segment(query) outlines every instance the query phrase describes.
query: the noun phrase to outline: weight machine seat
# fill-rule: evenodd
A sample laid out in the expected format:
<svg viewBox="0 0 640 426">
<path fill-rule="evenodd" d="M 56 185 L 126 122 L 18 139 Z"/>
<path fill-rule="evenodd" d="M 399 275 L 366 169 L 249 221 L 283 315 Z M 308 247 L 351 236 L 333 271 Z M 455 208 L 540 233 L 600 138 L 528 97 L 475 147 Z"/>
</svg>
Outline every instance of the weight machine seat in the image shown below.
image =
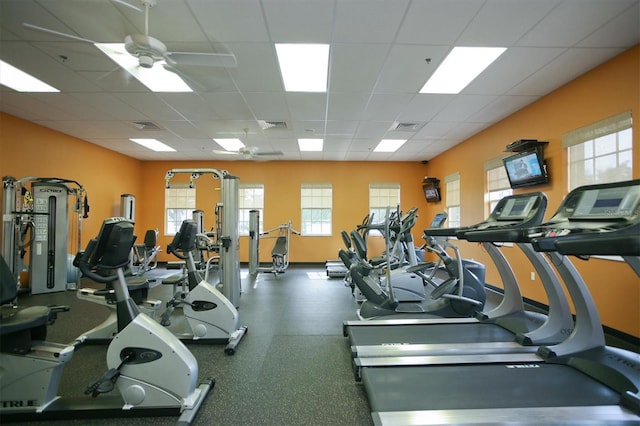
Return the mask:
<svg viewBox="0 0 640 426">
<path fill-rule="evenodd" d="M 44 340 L 46 336 L 46 329 L 48 324 L 52 322 L 55 317 L 55 313 L 48 306 L 33 306 L 18 311 L 14 313 L 12 312 L 7 315 L 2 314 L 0 317 L 0 351 L 5 353 L 24 354 L 30 350 L 32 340 Z M 16 299 L 17 295 L 17 282 L 10 270 L 3 256 L 0 256 L 0 305 L 4 305 L 9 303 Z"/>
<path fill-rule="evenodd" d="M 274 257 L 278 256 L 282 257 L 286 255 L 287 253 L 287 238 L 283 236 L 279 236 L 278 238 L 277 236 L 276 242 L 272 250 L 272 256 Z"/>
</svg>

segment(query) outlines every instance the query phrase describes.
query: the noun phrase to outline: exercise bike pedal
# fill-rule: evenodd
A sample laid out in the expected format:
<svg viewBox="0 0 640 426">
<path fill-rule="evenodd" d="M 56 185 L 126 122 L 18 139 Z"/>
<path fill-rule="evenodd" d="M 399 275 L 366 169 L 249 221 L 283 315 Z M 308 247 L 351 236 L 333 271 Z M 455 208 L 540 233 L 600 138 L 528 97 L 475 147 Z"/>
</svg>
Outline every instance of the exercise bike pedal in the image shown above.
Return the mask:
<svg viewBox="0 0 640 426">
<path fill-rule="evenodd" d="M 119 369 L 112 368 L 107 371 L 102 377 L 94 382 L 85 390 L 84 394 L 87 395 L 91 394 L 92 398 L 96 398 L 99 394 L 111 392 L 115 388 L 115 383 L 120 375 Z"/>
<path fill-rule="evenodd" d="M 120 363 L 117 368 L 111 368 L 99 379 L 92 383 L 85 391 L 85 396 L 90 394 L 95 399 L 99 394 L 111 392 L 115 388 L 115 383 L 120 375 L 120 370 L 126 362 L 135 360 L 137 356 L 134 348 L 121 352 L 122 361 Z"/>
</svg>

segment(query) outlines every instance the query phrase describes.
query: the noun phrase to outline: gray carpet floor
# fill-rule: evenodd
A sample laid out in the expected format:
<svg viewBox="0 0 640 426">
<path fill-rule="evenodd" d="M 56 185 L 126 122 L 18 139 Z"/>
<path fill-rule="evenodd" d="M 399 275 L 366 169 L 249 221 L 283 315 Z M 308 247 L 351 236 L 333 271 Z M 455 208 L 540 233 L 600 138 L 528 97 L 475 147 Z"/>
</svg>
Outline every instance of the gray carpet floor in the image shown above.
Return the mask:
<svg viewBox="0 0 640 426">
<path fill-rule="evenodd" d="M 239 305 L 240 323 L 249 327 L 234 356 L 224 355 L 224 345 L 206 344 L 186 344 L 198 359 L 200 378 L 213 377 L 216 381 L 215 387 L 204 402 L 194 424 L 201 425 L 372 425 L 368 403 L 363 387 L 355 381 L 351 364 L 351 356 L 347 341 L 342 334 L 342 321 L 356 318 L 357 306 L 341 279 L 327 277 L 323 267 L 306 268 L 291 266 L 286 273 L 276 276 L 262 272 L 254 280 L 242 270 L 242 292 Z M 22 296 L 19 301 L 24 306 L 38 304 L 65 304 L 71 307 L 70 311 L 59 315 L 55 324 L 49 328 L 47 340 L 66 343 L 106 319 L 109 308 L 77 299 L 73 290 L 62 293 Z M 106 371 L 105 355 L 107 346 L 85 345 L 77 348 L 72 360 L 66 365 L 59 392 L 62 396 L 81 397 L 86 386 Z M 166 425 L 177 423 L 174 417 L 146 417 L 141 418 L 52 421 L 40 423 L 50 425 L 60 424 L 71 425 L 89 424 Z M 171 286 L 157 285 L 151 289 L 150 297 L 167 300 L 172 294 Z M 178 272 L 159 268 L 145 274 L 151 281 Z M 215 282 L 215 274 L 209 280 Z"/>
</svg>

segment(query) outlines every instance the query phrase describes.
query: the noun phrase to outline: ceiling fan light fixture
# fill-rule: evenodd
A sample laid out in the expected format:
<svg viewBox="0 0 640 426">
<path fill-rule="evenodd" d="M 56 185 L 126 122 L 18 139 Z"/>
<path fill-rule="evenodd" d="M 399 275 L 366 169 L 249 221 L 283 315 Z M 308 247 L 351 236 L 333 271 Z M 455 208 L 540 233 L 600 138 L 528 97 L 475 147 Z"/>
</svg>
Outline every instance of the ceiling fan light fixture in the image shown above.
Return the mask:
<svg viewBox="0 0 640 426">
<path fill-rule="evenodd" d="M 142 68 L 146 68 L 148 69 L 153 67 L 154 61 L 152 57 L 145 55 L 141 55 L 138 58 L 139 64 Z"/>
</svg>

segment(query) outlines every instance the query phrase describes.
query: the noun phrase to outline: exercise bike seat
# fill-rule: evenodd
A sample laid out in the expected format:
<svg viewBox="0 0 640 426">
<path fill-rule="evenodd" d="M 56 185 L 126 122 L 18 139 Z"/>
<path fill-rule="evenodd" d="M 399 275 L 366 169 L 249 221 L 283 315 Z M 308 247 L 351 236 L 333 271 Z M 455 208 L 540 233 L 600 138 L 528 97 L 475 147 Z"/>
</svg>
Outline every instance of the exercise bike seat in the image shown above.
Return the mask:
<svg viewBox="0 0 640 426">
<path fill-rule="evenodd" d="M 0 318 L 0 351 L 7 353 L 22 354 L 26 353 L 30 350 L 32 340 L 43 340 L 46 336 L 46 331 L 47 325 L 55 320 L 55 312 L 49 306 L 32 306 L 6 315 L 2 314 Z M 17 283 L 4 258 L 0 255 L 0 306 L 9 303 L 17 298 Z"/>
</svg>

